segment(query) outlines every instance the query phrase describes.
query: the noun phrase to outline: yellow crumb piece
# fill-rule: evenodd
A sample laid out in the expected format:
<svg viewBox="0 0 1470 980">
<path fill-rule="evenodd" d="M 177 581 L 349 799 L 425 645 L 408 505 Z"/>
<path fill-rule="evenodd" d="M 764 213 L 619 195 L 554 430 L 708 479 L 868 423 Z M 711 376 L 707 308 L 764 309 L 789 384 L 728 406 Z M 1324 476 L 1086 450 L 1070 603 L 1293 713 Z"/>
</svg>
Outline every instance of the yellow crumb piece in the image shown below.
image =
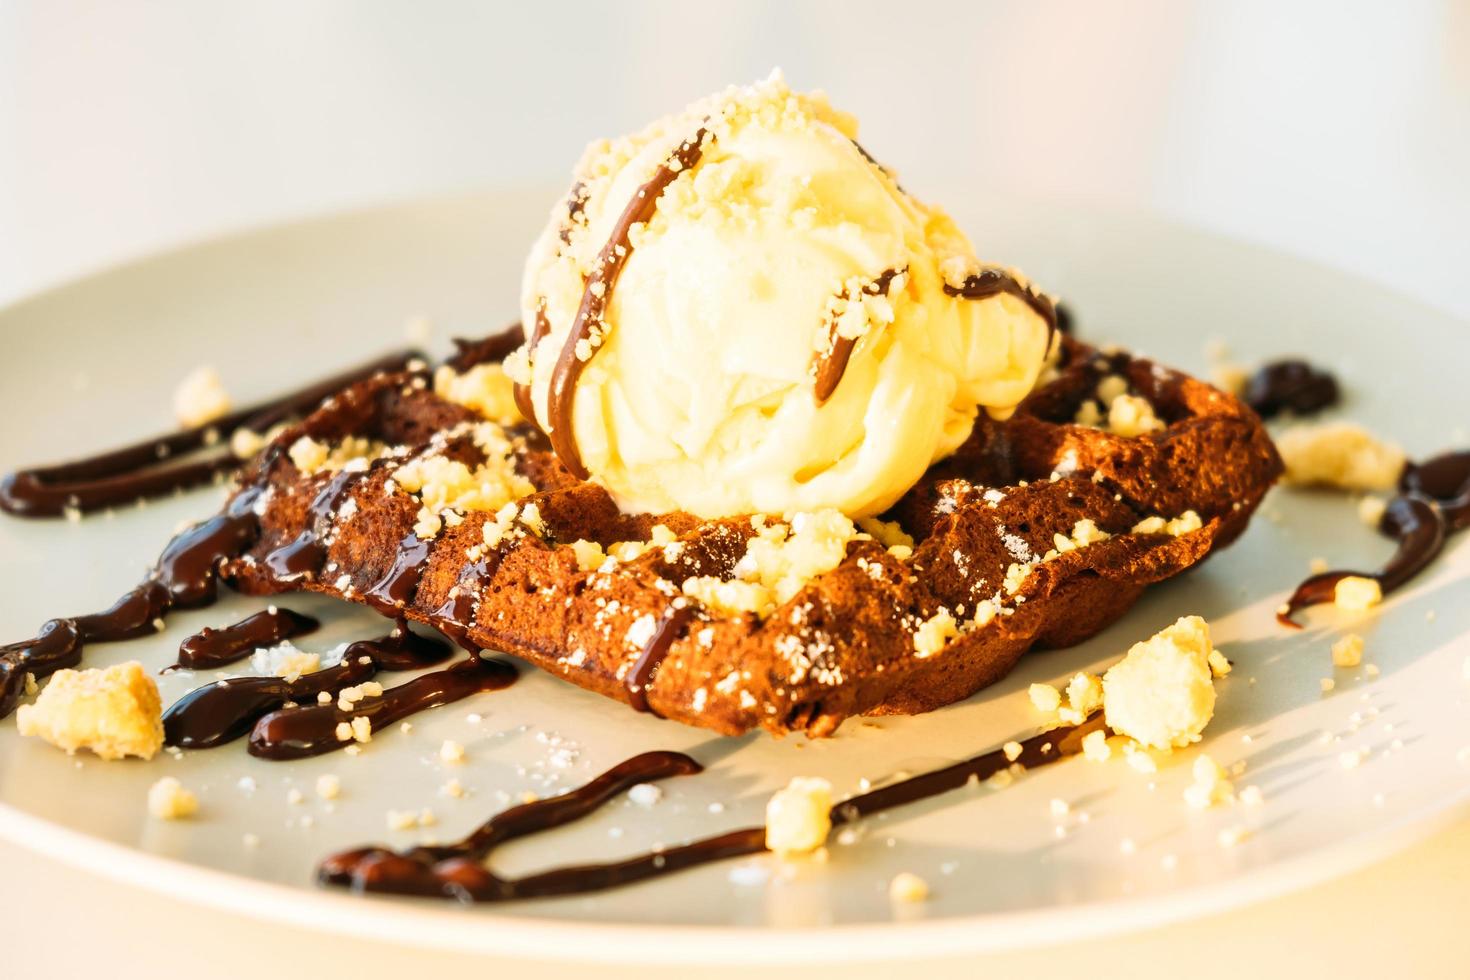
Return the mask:
<svg viewBox="0 0 1470 980">
<path fill-rule="evenodd" d="M 1088 733 L 1082 740 L 1083 757 L 1091 761 L 1104 762 L 1112 757 L 1112 748 L 1108 741 L 1107 733 L 1101 729 Z"/>
<path fill-rule="evenodd" d="M 361 714 L 352 718 L 350 727 L 352 738 L 357 742 L 362 743 L 371 742 L 371 723 L 369 718 Z"/>
<path fill-rule="evenodd" d="M 315 784 L 315 791 L 320 798 L 329 800 L 337 798 L 340 794 L 340 779 L 336 775 L 324 774 L 318 777 Z"/>
<path fill-rule="evenodd" d="M 1233 668 L 1229 660 L 1218 650 L 1211 650 L 1207 660 L 1212 676 L 1217 679 L 1227 676 Z"/>
<path fill-rule="evenodd" d="M 1066 689 L 1068 706 L 1075 714 L 1084 718 L 1103 705 L 1104 692 L 1101 679 L 1097 675 L 1079 671 L 1069 682 Z"/>
<path fill-rule="evenodd" d="M 898 522 L 887 522 L 874 517 L 868 517 L 857 520 L 858 527 L 888 549 L 899 547 L 908 548 L 911 553 L 915 543 L 914 539 L 906 533 Z"/>
<path fill-rule="evenodd" d="M 1226 802 L 1234 798 L 1234 787 L 1226 772 L 1214 759 L 1207 755 L 1201 755 L 1195 761 L 1192 768 L 1193 782 L 1184 792 L 1184 799 L 1191 808 L 1206 809 L 1222 802 Z"/>
<path fill-rule="evenodd" d="M 1004 743 L 1002 747 L 1002 753 L 1008 762 L 1013 762 L 1020 757 L 1023 751 L 1023 747 L 1020 742 L 1012 740 Z"/>
<path fill-rule="evenodd" d="M 923 658 L 931 656 L 942 651 L 949 640 L 958 635 L 958 625 L 950 612 L 942 606 L 938 612 L 920 625 L 913 635 L 913 643 L 916 657 Z"/>
<path fill-rule="evenodd" d="M 1032 683 L 1028 689 L 1028 695 L 1033 705 L 1039 710 L 1045 712 L 1054 712 L 1061 706 L 1061 693 L 1051 685 L 1039 683 Z"/>
<path fill-rule="evenodd" d="M 1275 440 L 1286 467 L 1286 480 L 1301 485 L 1321 485 L 1360 490 L 1390 490 L 1396 485 L 1406 463 L 1406 456 L 1399 447 L 1380 441 L 1360 426 L 1341 422 L 1316 425 L 1300 425 L 1284 432 Z"/>
<path fill-rule="evenodd" d="M 163 746 L 160 698 L 156 683 L 136 660 L 102 669 L 58 670 L 33 704 L 21 706 L 17 712 L 17 730 L 23 736 L 36 736 L 70 753 L 86 748 L 107 761 L 132 756 L 150 760 Z"/>
<path fill-rule="evenodd" d="M 831 785 L 827 780 L 819 778 L 794 777 L 786 787 L 775 793 L 766 806 L 766 847 L 783 856 L 813 852 L 823 846 L 831 829 L 830 809 L 832 804 Z"/>
<path fill-rule="evenodd" d="M 1163 530 L 1170 535 L 1177 537 L 1201 529 L 1203 525 L 1200 516 L 1193 510 L 1186 510 L 1183 514 L 1167 522 Z"/>
<path fill-rule="evenodd" d="M 745 555 L 734 565 L 732 579 L 724 580 L 711 576 L 692 577 L 682 583 L 682 593 L 717 611 L 736 615 L 751 612 L 764 616 L 793 597 L 813 578 L 837 567 L 846 555 L 848 543 L 861 536 L 853 522 L 839 511 L 828 509 L 790 514 L 785 522 L 769 523 L 760 514 L 751 522 L 757 533 L 747 543 Z"/>
<path fill-rule="evenodd" d="M 1114 434 L 1125 437 L 1137 437 L 1161 431 L 1165 428 L 1164 422 L 1157 417 L 1151 404 L 1141 397 L 1124 394 L 1113 399 L 1109 405 L 1108 414 L 1108 427 Z"/>
<path fill-rule="evenodd" d="M 217 371 L 211 366 L 202 366 L 189 373 L 177 386 L 173 399 L 175 415 L 182 426 L 191 428 L 209 423 L 227 414 L 231 407 L 231 400 Z"/>
<path fill-rule="evenodd" d="M 1134 645 L 1120 662 L 1111 667 L 1103 677 L 1104 707 L 1107 725 L 1119 734 L 1130 736 L 1146 747 L 1167 749 L 1195 742 L 1213 715 L 1215 696 L 1209 658 L 1212 648 L 1208 624 L 1198 616 L 1184 617 L 1151 638 Z"/>
<path fill-rule="evenodd" d="M 1383 498 L 1369 495 L 1364 497 L 1358 502 L 1357 509 L 1360 520 L 1365 524 L 1374 528 L 1378 527 L 1387 508 L 1387 503 Z"/>
<path fill-rule="evenodd" d="M 899 903 L 914 903 L 921 902 L 927 899 L 930 891 L 927 882 L 919 876 L 910 872 L 901 872 L 891 880 L 889 888 L 889 897 L 891 901 Z"/>
<path fill-rule="evenodd" d="M 446 764 L 459 764 L 465 762 L 466 756 L 464 747 L 458 742 L 451 740 L 445 740 L 441 745 L 439 752 L 439 759 Z"/>
<path fill-rule="evenodd" d="M 570 546 L 577 562 L 579 570 L 586 572 L 595 571 L 606 560 L 606 555 L 601 545 L 592 541 L 581 539 L 573 542 Z"/>
<path fill-rule="evenodd" d="M 199 806 L 198 800 L 194 793 L 184 788 L 178 779 L 173 777 L 164 777 L 153 783 L 148 792 L 147 801 L 150 814 L 156 818 L 171 820 L 187 818 L 197 813 Z"/>
<path fill-rule="evenodd" d="M 469 408 L 487 420 L 502 426 L 511 426 L 524 421 L 514 399 L 514 382 L 506 375 L 503 365 L 498 363 L 477 364 L 461 374 L 446 364 L 437 369 L 434 375 L 434 390 L 437 395 L 446 400 Z"/>
<path fill-rule="evenodd" d="M 1332 660 L 1335 666 L 1349 668 L 1360 665 L 1364 648 L 1364 641 L 1362 637 L 1356 634 L 1347 634 L 1333 643 L 1331 647 Z"/>
<path fill-rule="evenodd" d="M 1334 605 L 1341 610 L 1353 612 L 1365 611 L 1381 602 L 1383 596 L 1380 583 L 1375 579 L 1357 576 L 1348 576 L 1337 582 L 1334 588 Z"/>
</svg>

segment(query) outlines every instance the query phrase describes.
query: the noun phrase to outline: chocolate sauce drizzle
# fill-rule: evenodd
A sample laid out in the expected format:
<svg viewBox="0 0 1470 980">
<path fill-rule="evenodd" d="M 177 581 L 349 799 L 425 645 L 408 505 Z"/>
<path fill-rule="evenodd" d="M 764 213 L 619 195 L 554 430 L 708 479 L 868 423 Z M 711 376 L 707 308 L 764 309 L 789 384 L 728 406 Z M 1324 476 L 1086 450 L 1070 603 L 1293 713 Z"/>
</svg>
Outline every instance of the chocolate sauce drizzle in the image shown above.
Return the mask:
<svg viewBox="0 0 1470 980">
<path fill-rule="evenodd" d="M 469 657 L 443 669 L 423 674 L 395 687 L 385 689 L 380 697 L 366 699 L 355 704 L 350 711 L 342 711 L 335 702 L 273 711 L 258 720 L 251 731 L 248 748 L 251 755 L 274 760 L 290 760 L 327 753 L 349 744 L 337 735 L 338 726 L 358 718 L 367 717 L 373 731 L 379 731 L 415 713 L 458 701 L 477 693 L 501 690 L 511 685 L 518 677 L 515 668 L 503 661 Z"/>
<path fill-rule="evenodd" d="M 1388 504 L 1379 525 L 1379 531 L 1397 542 L 1397 549 L 1382 569 L 1376 572 L 1337 570 L 1312 575 L 1299 585 L 1277 615 L 1278 622 L 1293 629 L 1302 627 L 1291 618 L 1301 609 L 1333 601 L 1337 584 L 1346 577 L 1374 578 L 1385 595 L 1405 584 L 1431 563 L 1442 550 L 1447 534 L 1470 527 L 1470 450 L 1444 454 L 1420 464 L 1409 464 L 1400 480 L 1399 493 Z"/>
<path fill-rule="evenodd" d="M 497 815 L 460 841 L 449 845 L 421 846 L 399 853 L 378 845 L 350 850 L 329 857 L 318 867 L 318 881 L 360 891 L 450 898 L 465 902 L 496 902 L 594 892 L 671 874 L 685 869 L 766 850 L 764 827 L 748 827 L 607 863 L 566 866 L 515 879 L 500 878 L 483 864 L 498 845 L 582 819 L 636 784 L 702 772 L 702 765 L 692 758 L 677 752 L 649 752 L 624 761 L 581 787 L 561 795 L 516 806 Z M 955 764 L 884 786 L 834 805 L 830 814 L 834 827 L 852 823 L 864 817 L 932 797 L 990 777 L 1014 765 L 1032 769 L 1078 753 L 1085 735 L 1105 728 L 1100 713 L 1077 726 L 1054 729 L 1024 740 L 1020 755 L 1011 761 L 1000 748 Z"/>
<path fill-rule="evenodd" d="M 587 278 L 581 302 L 551 376 L 548 394 L 547 421 L 551 443 L 563 465 L 579 479 L 585 479 L 590 475 L 583 464 L 572 428 L 572 413 L 578 379 L 587 362 L 577 355 L 581 342 L 593 343 L 606 332 L 605 314 L 624 264 L 631 253 L 630 229 L 651 219 L 663 192 L 676 178 L 696 165 L 702 155 L 706 129 L 701 127 L 694 135 L 679 145 L 669 158 L 637 192 L 614 224 L 610 238 L 599 253 L 592 272 Z"/>
<path fill-rule="evenodd" d="M 550 331 L 550 325 L 545 310 L 544 299 L 538 306 L 534 327 L 526 342 L 528 365 L 538 346 Z M 515 383 L 513 387 L 513 397 L 516 405 L 522 416 L 533 425 L 537 425 L 534 403 L 530 384 Z"/>
<path fill-rule="evenodd" d="M 448 657 L 449 649 L 444 643 L 415 634 L 401 621 L 391 633 L 377 639 L 358 641 L 348 646 L 339 664 L 291 680 L 272 676 L 236 677 L 208 684 L 186 694 L 170 707 L 163 717 L 166 744 L 186 748 L 211 748 L 250 734 L 267 716 L 317 710 L 319 706 L 286 708 L 289 702 L 314 701 L 320 693 L 337 691 L 373 678 L 380 671 L 407 671 L 438 664 Z M 366 708 L 343 715 L 350 720 L 351 714 L 368 713 Z M 337 748 L 348 743 L 337 741 Z"/>
<path fill-rule="evenodd" d="M 399 370 L 419 354 L 415 351 L 399 351 L 270 401 L 244 408 L 210 423 L 71 462 L 18 471 L 0 478 L 0 509 L 24 517 L 60 516 L 70 510 L 85 512 L 157 496 L 209 482 L 218 474 L 237 471 L 243 462 L 226 449 L 205 459 L 170 463 L 175 457 L 204 449 L 241 427 L 263 432 L 284 419 L 309 412 L 322 401 L 352 383 L 381 372 Z"/>
<path fill-rule="evenodd" d="M 669 653 L 674 642 L 682 635 L 694 613 L 693 607 L 687 606 L 672 607 L 643 646 L 638 658 L 627 672 L 624 683 L 629 696 L 629 705 L 639 712 L 658 714 L 651 706 L 648 699 L 648 691 L 662 663 Z"/>
<path fill-rule="evenodd" d="M 308 634 L 319 628 L 320 624 L 317 619 L 280 607 L 273 606 L 231 625 L 219 629 L 207 627 L 180 642 L 177 662 L 165 670 L 185 669 L 202 670 L 226 666 L 248 656 L 256 650 L 276 645 L 287 639 Z"/>
<path fill-rule="evenodd" d="M 825 325 L 828 341 L 827 350 L 814 356 L 811 369 L 814 380 L 814 396 L 819 407 L 829 399 L 841 381 L 859 338 L 843 336 L 837 333 L 837 318 L 834 314 Z M 862 291 L 871 295 L 886 295 L 895 277 L 908 270 L 888 269 L 863 286 Z M 845 289 L 841 298 L 850 300 L 851 297 Z"/>
<path fill-rule="evenodd" d="M 1300 415 L 1309 415 L 1337 403 L 1340 396 L 1339 386 L 1333 375 L 1300 359 L 1288 359 L 1264 364 L 1248 379 L 1242 394 L 1243 400 L 1263 418 L 1270 418 L 1287 411 Z"/>
<path fill-rule="evenodd" d="M 224 512 L 191 527 L 172 540 L 147 578 L 104 612 L 47 621 L 33 639 L 0 647 L 0 718 L 10 713 L 20 698 L 27 672 L 38 678 L 79 663 L 85 643 L 125 640 L 154 633 L 162 627 L 162 619 L 171 609 L 203 607 L 216 600 L 218 568 L 222 560 L 241 554 L 256 540 L 259 524 L 251 509 L 259 491 L 248 491 L 236 496 Z"/>
<path fill-rule="evenodd" d="M 1025 302 L 1048 326 L 1048 348 L 1058 328 L 1058 318 L 1055 306 L 1049 297 L 1029 284 L 1024 284 L 1007 271 L 997 267 L 988 267 L 970 276 L 958 287 L 946 283 L 943 287 L 945 294 L 973 300 L 984 300 L 1000 294 L 1009 294 Z"/>
</svg>

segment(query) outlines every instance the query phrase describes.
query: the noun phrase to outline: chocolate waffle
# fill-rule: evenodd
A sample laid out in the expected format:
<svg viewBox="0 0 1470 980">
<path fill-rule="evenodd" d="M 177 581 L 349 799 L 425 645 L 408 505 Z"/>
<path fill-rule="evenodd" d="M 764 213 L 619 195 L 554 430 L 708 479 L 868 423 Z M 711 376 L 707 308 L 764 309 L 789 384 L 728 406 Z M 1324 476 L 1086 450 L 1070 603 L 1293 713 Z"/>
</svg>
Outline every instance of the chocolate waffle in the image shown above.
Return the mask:
<svg viewBox="0 0 1470 980">
<path fill-rule="evenodd" d="M 1239 535 L 1282 467 L 1259 418 L 1234 396 L 1147 360 L 1065 339 L 1056 369 L 1006 422 L 981 419 L 962 450 L 937 464 L 884 516 L 913 541 L 911 547 L 854 535 L 836 567 L 812 576 L 772 609 L 735 612 L 701 600 L 682 583 L 731 580 L 753 539 L 780 516 L 701 520 L 686 514 L 625 515 L 601 486 L 575 478 L 532 426 L 507 428 L 513 469 L 533 489 L 506 512 L 456 511 L 429 535 L 419 521 L 420 503 L 394 482 L 405 462 L 429 453 L 475 466 L 485 455 L 474 435 L 478 414 L 435 395 L 423 372 L 393 372 L 354 384 L 274 441 L 244 476 L 240 498 L 259 516 L 260 535 L 249 550 L 223 564 L 222 576 L 243 592 L 260 595 L 300 589 L 336 596 L 440 629 L 466 648 L 510 652 L 572 683 L 666 718 L 732 735 L 754 729 L 826 736 L 852 715 L 921 713 L 961 699 L 1004 676 L 1027 650 L 1080 643 L 1123 615 L 1147 586 L 1189 569 Z M 1158 431 L 1130 437 L 1075 421 L 1104 380 L 1149 403 Z M 360 466 L 309 474 L 298 467 L 289 449 L 303 435 L 326 443 L 356 436 L 393 448 Z M 505 356 L 516 336 L 464 346 L 453 366 L 460 370 Z M 580 556 L 589 543 L 625 554 L 590 566 Z M 520 516 L 512 534 L 498 532 L 508 513 Z"/>
</svg>

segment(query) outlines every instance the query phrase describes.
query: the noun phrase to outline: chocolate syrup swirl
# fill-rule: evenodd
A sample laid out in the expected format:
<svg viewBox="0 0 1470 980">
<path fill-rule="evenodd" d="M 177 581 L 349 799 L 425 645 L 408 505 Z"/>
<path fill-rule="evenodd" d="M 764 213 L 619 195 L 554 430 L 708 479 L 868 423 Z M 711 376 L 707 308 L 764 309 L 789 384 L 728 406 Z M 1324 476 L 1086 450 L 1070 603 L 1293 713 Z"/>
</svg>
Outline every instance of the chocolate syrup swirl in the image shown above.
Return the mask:
<svg viewBox="0 0 1470 980">
<path fill-rule="evenodd" d="M 1440 552 L 1449 533 L 1470 527 L 1470 450 L 1444 454 L 1420 464 L 1409 464 L 1400 480 L 1400 493 L 1389 502 L 1379 525 L 1380 532 L 1398 542 L 1396 550 L 1384 567 L 1378 572 L 1335 570 L 1313 575 L 1299 585 L 1277 615 L 1278 623 L 1293 628 L 1301 628 L 1291 617 L 1303 608 L 1334 601 L 1336 585 L 1346 577 L 1359 577 L 1377 580 L 1384 595 L 1402 586 L 1429 565 Z"/>
<path fill-rule="evenodd" d="M 702 127 L 673 151 L 669 158 L 636 193 L 614 224 L 610 238 L 598 255 L 592 273 L 588 276 L 581 302 L 551 376 L 547 404 L 547 425 L 552 446 L 567 469 L 580 479 L 586 479 L 589 474 L 582 462 L 572 428 L 572 414 L 578 378 L 588 361 L 578 356 L 578 348 L 584 341 L 594 345 L 588 360 L 608 328 L 604 318 L 619 276 L 633 246 L 629 239 L 630 229 L 651 219 L 664 190 L 683 173 L 694 167 L 702 156 L 706 129 Z"/>
<path fill-rule="evenodd" d="M 501 690 L 511 685 L 517 677 L 516 669 L 506 662 L 470 657 L 444 669 L 423 674 L 395 687 L 384 690 L 380 697 L 363 699 L 346 712 L 332 703 L 277 710 L 259 719 L 250 734 L 249 751 L 252 755 L 273 760 L 288 760 L 323 754 L 343 747 L 348 743 L 337 735 L 338 726 L 360 717 L 368 718 L 372 731 L 379 731 L 415 713 L 458 701 L 477 693 Z"/>
<path fill-rule="evenodd" d="M 1058 320 L 1056 308 L 1050 298 L 1029 284 L 1024 284 L 1007 271 L 997 267 L 988 267 L 975 274 L 968 276 L 961 286 L 956 287 L 946 283 L 943 287 L 945 294 L 973 300 L 982 300 L 1001 294 L 1009 294 L 1023 301 L 1048 325 L 1048 347 L 1058 328 Z"/>
<path fill-rule="evenodd" d="M 289 702 L 314 701 L 321 692 L 329 693 L 371 679 L 381 670 L 396 671 L 417 669 L 442 662 L 450 652 L 443 643 L 414 634 L 401 621 L 391 633 L 377 639 L 358 641 L 346 647 L 340 664 L 290 680 L 272 676 L 236 677 L 205 685 L 183 696 L 168 709 L 163 718 L 166 744 L 186 748 L 209 748 L 246 736 L 261 718 L 282 709 Z"/>
<path fill-rule="evenodd" d="M 1298 415 L 1309 415 L 1337 403 L 1340 396 L 1339 386 L 1333 375 L 1300 359 L 1287 359 L 1266 364 L 1257 370 L 1248 380 L 1242 394 L 1243 400 L 1263 418 L 1270 418 L 1288 411 Z"/>
<path fill-rule="evenodd" d="M 244 658 L 259 649 L 276 645 L 287 639 L 308 634 L 319 628 L 320 624 L 317 619 L 283 608 L 273 606 L 231 625 L 217 629 L 208 627 L 180 642 L 177 662 L 166 670 L 182 669 L 201 670 L 222 667 Z"/>
<path fill-rule="evenodd" d="M 837 331 L 838 325 L 835 313 L 825 325 L 828 342 L 827 351 L 814 357 L 811 370 L 814 378 L 814 396 L 819 406 L 827 401 L 835 391 L 845 373 L 846 368 L 859 338 L 842 336 Z M 908 270 L 888 269 L 863 286 L 862 291 L 873 296 L 886 295 L 895 277 Z M 845 289 L 841 298 L 848 300 L 853 299 Z"/>
<path fill-rule="evenodd" d="M 625 683 L 630 706 L 640 712 L 659 714 L 650 705 L 647 694 L 664 659 L 668 656 L 673 644 L 683 633 L 694 612 L 692 606 L 672 607 L 644 645 L 639 656 L 627 673 Z"/>
<path fill-rule="evenodd" d="M 216 599 L 218 567 L 223 560 L 243 553 L 258 536 L 258 522 L 251 508 L 258 493 L 246 492 L 237 496 L 223 513 L 190 527 L 172 540 L 147 578 L 104 612 L 47 621 L 33 639 L 0 647 L 0 718 L 10 713 L 20 698 L 27 672 L 39 678 L 79 663 L 85 643 L 118 641 L 151 634 L 161 629 L 162 619 L 172 608 L 195 608 L 211 604 Z"/>
<path fill-rule="evenodd" d="M 177 456 L 202 450 L 243 426 L 261 432 L 289 417 L 304 414 L 346 386 L 380 372 L 399 370 L 419 354 L 414 351 L 399 351 L 270 401 L 231 413 L 210 423 L 67 463 L 18 471 L 0 478 L 0 509 L 25 517 L 58 516 L 70 510 L 88 512 L 207 483 L 218 474 L 233 472 L 243 464 L 226 449 L 207 459 L 170 463 Z"/>
<path fill-rule="evenodd" d="M 574 791 L 507 809 L 456 844 L 417 847 L 401 853 L 379 846 L 352 849 L 327 858 L 318 868 L 318 881 L 359 891 L 451 898 L 463 902 L 496 902 L 594 892 L 671 874 L 680 870 L 766 850 L 764 827 L 748 827 L 608 863 L 566 866 L 515 879 L 500 878 L 483 864 L 498 845 L 582 819 L 636 784 L 702 772 L 702 766 L 691 757 L 675 752 L 648 752 L 621 763 Z M 834 826 L 852 823 L 864 817 L 932 797 L 990 777 L 1015 765 L 1031 769 L 1080 753 L 1082 739 L 1093 731 L 1106 730 L 1100 713 L 1079 725 L 1055 729 L 1024 740 L 1014 761 L 999 748 L 955 764 L 881 787 L 835 805 L 829 813 Z"/>
</svg>

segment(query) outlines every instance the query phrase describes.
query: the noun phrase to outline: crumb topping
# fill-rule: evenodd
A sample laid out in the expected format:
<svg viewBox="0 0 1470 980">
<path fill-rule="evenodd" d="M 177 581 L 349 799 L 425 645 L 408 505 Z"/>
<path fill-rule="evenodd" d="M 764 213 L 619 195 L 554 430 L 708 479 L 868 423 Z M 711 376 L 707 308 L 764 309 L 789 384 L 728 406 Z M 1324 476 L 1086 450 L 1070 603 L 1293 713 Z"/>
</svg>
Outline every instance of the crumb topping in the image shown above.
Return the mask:
<svg viewBox="0 0 1470 980">
<path fill-rule="evenodd" d="M 17 730 L 23 736 L 36 736 L 72 754 L 86 748 L 104 760 L 116 760 L 130 755 L 150 760 L 163 746 L 160 698 L 156 683 L 136 660 L 102 669 L 57 670 L 33 704 L 20 706 L 17 712 Z"/>
<path fill-rule="evenodd" d="M 1320 485 L 1356 490 L 1392 490 L 1406 466 L 1406 455 L 1400 447 L 1381 441 L 1359 425 L 1343 422 L 1316 425 L 1300 425 L 1287 430 L 1277 437 L 1276 444 L 1286 468 L 1285 478 L 1288 482 L 1301 485 Z"/>
</svg>

